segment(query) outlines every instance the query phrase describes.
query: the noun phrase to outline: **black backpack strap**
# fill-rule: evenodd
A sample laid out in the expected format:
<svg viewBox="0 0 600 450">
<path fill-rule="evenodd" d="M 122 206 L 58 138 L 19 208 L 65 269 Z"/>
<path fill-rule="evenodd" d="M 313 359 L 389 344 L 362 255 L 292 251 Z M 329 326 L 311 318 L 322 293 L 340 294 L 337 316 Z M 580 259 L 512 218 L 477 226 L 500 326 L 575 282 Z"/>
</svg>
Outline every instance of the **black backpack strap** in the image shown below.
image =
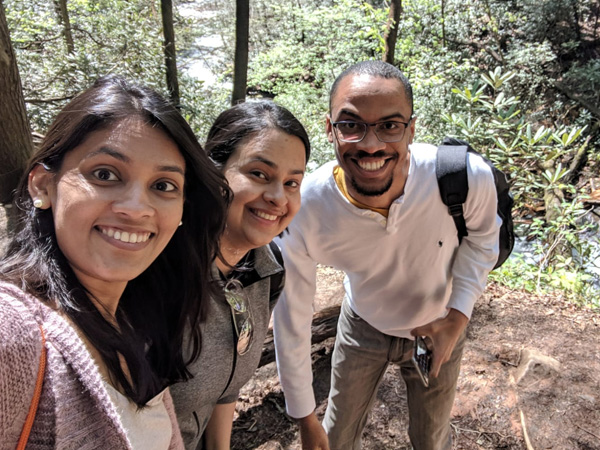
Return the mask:
<svg viewBox="0 0 600 450">
<path fill-rule="evenodd" d="M 276 273 L 270 277 L 270 288 L 269 299 L 270 309 L 272 310 L 276 303 L 280 295 L 283 290 L 285 282 L 285 269 L 281 271 Z M 269 244 L 270 248 L 276 259 L 279 264 L 284 268 L 284 261 L 280 250 L 278 246 L 275 242 L 271 241 Z"/>
<path fill-rule="evenodd" d="M 459 243 L 462 242 L 462 238 L 468 235 L 466 224 L 463 212 L 463 205 L 466 201 L 468 192 L 468 181 L 466 165 L 467 145 L 443 145 L 438 148 L 436 164 L 436 173 L 441 196 L 443 203 L 448 206 L 449 214 L 453 217 L 458 234 Z"/>
<path fill-rule="evenodd" d="M 274 256 L 276 261 L 283 267 L 283 269 L 269 276 L 270 281 L 269 298 L 269 303 L 271 312 L 283 290 L 285 279 L 285 274 L 284 261 L 279 247 L 271 240 L 269 247 Z M 249 286 L 263 279 L 254 267 L 249 267 L 245 270 L 239 270 L 235 276 L 242 284 L 245 287 Z M 250 261 L 254 261 L 254 256 L 250 256 Z"/>
</svg>

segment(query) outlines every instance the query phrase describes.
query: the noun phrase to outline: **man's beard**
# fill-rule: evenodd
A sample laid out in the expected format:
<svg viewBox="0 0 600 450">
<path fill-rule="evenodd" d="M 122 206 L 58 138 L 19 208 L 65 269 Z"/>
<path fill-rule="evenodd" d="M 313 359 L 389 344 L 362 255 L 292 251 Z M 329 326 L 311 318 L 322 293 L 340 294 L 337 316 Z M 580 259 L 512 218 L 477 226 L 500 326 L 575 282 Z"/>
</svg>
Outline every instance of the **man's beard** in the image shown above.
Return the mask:
<svg viewBox="0 0 600 450">
<path fill-rule="evenodd" d="M 360 184 L 357 181 L 354 177 L 350 181 L 351 185 L 355 192 L 360 195 L 372 197 L 380 196 L 388 192 L 392 185 L 393 181 L 393 173 L 391 173 L 388 180 L 385 180 L 382 185 Z M 385 163 L 387 164 L 397 160 L 397 155 L 393 155 L 382 151 L 375 152 L 373 155 L 369 155 L 365 152 L 359 151 L 351 157 L 359 157 L 364 156 L 385 157 L 390 159 Z M 347 164 L 353 164 L 350 160 Z M 351 158 L 349 155 L 348 160 Z"/>
<path fill-rule="evenodd" d="M 361 195 L 366 196 L 370 196 L 374 197 L 383 195 L 391 188 L 393 181 L 393 175 L 391 175 L 388 181 L 386 181 L 384 185 L 380 187 L 364 186 L 359 185 L 353 177 L 350 181 L 354 191 Z"/>
</svg>

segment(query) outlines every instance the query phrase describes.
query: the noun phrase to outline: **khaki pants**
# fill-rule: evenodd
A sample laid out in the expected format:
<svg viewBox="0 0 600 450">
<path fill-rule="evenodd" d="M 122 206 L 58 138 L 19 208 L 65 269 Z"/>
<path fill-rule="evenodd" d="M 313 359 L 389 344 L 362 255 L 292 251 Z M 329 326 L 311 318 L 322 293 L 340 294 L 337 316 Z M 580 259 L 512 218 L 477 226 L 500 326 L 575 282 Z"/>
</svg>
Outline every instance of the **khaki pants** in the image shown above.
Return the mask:
<svg viewBox="0 0 600 450">
<path fill-rule="evenodd" d="M 452 449 L 452 442 L 450 430 L 450 415 L 455 395 L 456 386 L 465 339 L 465 333 L 459 340 L 449 361 L 443 365 L 438 378 L 430 378 L 430 386 L 425 388 L 411 362 L 413 340 L 390 336 L 380 332 L 359 317 L 344 300 L 341 310 L 335 346 L 332 359 L 331 388 L 323 425 L 328 434 L 331 450 L 359 450 L 361 446 L 362 432 L 377 392 L 378 386 L 389 363 L 400 364 L 401 372 L 407 388 L 407 400 L 409 412 L 409 434 L 412 446 L 417 450 L 433 450 Z"/>
</svg>

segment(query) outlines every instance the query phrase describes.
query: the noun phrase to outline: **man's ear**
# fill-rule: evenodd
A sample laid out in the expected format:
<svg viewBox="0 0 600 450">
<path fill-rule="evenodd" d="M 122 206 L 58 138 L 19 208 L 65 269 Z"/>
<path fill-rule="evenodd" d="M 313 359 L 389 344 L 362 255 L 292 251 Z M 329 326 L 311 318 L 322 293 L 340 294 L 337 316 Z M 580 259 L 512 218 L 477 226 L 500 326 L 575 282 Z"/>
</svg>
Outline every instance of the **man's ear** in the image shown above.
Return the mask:
<svg viewBox="0 0 600 450">
<path fill-rule="evenodd" d="M 415 133 L 415 123 L 417 119 L 417 117 L 413 117 L 409 125 L 408 132 L 409 133 L 408 144 L 412 144 Z"/>
<path fill-rule="evenodd" d="M 42 209 L 49 209 L 52 205 L 51 191 L 53 184 L 54 174 L 46 169 L 43 164 L 36 164 L 34 168 L 30 172 L 28 176 L 28 190 L 30 195 L 33 200 L 36 207 Z"/>
<path fill-rule="evenodd" d="M 326 125 L 325 127 L 329 143 L 333 143 L 334 142 L 334 138 L 333 133 L 334 133 L 332 124 L 331 123 L 331 119 L 329 114 L 327 114 L 326 119 Z"/>
</svg>

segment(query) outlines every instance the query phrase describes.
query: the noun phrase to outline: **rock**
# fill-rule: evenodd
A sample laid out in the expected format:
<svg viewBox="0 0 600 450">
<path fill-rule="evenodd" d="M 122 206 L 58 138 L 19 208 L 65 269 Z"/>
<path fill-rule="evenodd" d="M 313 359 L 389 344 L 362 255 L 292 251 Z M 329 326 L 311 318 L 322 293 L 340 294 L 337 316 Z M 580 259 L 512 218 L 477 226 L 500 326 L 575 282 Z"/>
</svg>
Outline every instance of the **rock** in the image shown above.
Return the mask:
<svg viewBox="0 0 600 450">
<path fill-rule="evenodd" d="M 580 394 L 579 397 L 585 401 L 586 401 L 593 405 L 596 401 L 596 398 L 593 396 L 584 394 Z"/>
<path fill-rule="evenodd" d="M 501 343 L 500 349 L 494 354 L 494 358 L 503 365 L 507 365 L 516 367 L 519 360 L 520 351 L 516 346 L 511 343 Z"/>
<path fill-rule="evenodd" d="M 521 358 L 515 374 L 515 381 L 518 385 L 524 378 L 534 377 L 536 379 L 549 377 L 554 373 L 558 373 L 560 370 L 560 363 L 555 359 L 545 355 L 534 349 L 525 349 L 521 351 Z"/>
</svg>

